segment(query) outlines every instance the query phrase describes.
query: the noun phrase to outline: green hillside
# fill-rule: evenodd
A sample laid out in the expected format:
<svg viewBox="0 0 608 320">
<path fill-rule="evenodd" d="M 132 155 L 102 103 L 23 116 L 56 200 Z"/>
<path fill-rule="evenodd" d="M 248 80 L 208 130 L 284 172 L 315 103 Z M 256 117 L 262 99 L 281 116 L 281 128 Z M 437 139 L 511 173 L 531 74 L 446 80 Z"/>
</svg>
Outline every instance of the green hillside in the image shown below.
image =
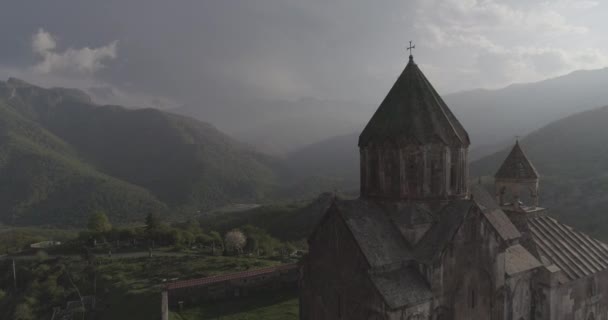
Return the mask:
<svg viewBox="0 0 608 320">
<path fill-rule="evenodd" d="M 59 224 L 82 225 L 92 210 L 100 209 L 106 211 L 114 223 L 140 221 L 148 212 L 157 211 L 165 213 L 189 213 L 234 201 L 258 201 L 274 191 L 279 181 L 275 160 L 251 151 L 206 123 L 152 109 L 129 110 L 118 106 L 99 106 L 91 103 L 88 97 L 77 90 L 40 88 L 15 79 L 0 83 L 0 219 L 6 223 L 35 224 Z"/>
<path fill-rule="evenodd" d="M 569 224 L 576 226 L 604 240 L 608 240 L 608 180 L 608 106 L 564 118 L 534 132 L 520 142 L 541 175 L 540 196 L 541 205 L 549 208 L 550 212 Z M 493 176 L 510 148 L 471 163 L 471 176 Z"/>
<path fill-rule="evenodd" d="M 238 211 L 217 211 L 203 215 L 200 220 L 200 224 L 210 229 L 223 233 L 231 229 L 241 227 L 245 225 L 251 225 L 265 230 L 272 236 L 285 241 L 296 241 L 308 238 L 311 233 L 333 201 L 334 197 L 334 193 L 323 193 L 312 201 L 291 202 L 288 204 L 280 204 L 266 205 L 246 210 Z"/>
</svg>

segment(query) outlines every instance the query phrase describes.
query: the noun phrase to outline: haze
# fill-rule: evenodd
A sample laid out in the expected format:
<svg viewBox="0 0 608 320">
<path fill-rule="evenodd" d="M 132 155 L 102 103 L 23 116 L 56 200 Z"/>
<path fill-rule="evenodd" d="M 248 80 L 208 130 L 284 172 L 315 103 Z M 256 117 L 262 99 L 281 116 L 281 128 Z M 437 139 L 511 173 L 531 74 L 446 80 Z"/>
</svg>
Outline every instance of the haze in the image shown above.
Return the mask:
<svg viewBox="0 0 608 320">
<path fill-rule="evenodd" d="M 32 82 L 47 85 L 113 88 L 132 98 L 129 103 L 150 103 L 142 97 L 162 98 L 157 103 L 170 106 L 207 101 L 219 102 L 257 98 L 297 100 L 304 97 L 378 103 L 407 60 L 406 45 L 408 40 L 415 40 L 417 47 L 414 53 L 425 72 L 442 94 L 480 87 L 498 87 L 509 83 L 534 81 L 585 68 L 602 68 L 608 63 L 605 16 L 608 5 L 597 1 L 486 1 L 464 0 L 434 1 L 384 1 L 380 4 L 367 1 L 286 1 L 270 0 L 248 1 L 102 1 L 88 2 L 59 0 L 36 3 L 35 9 L 29 1 L 7 2 L 0 14 L 3 49 L 0 53 L 0 77 L 17 76 Z M 35 38 L 45 37 L 53 42 L 51 47 L 37 47 Z"/>
</svg>

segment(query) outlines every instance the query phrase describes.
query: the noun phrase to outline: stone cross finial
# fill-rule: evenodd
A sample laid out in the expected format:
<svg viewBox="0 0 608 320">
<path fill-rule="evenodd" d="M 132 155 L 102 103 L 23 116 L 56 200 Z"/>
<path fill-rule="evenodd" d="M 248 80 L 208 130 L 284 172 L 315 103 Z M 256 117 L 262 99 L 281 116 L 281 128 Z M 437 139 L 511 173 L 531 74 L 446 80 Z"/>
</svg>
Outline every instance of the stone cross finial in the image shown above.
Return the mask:
<svg viewBox="0 0 608 320">
<path fill-rule="evenodd" d="M 412 45 L 412 41 L 409 41 L 409 47 L 406 49 L 410 52 L 410 56 L 409 54 L 410 58 L 414 57 L 412 55 L 412 50 L 415 49 L 415 45 Z"/>
</svg>

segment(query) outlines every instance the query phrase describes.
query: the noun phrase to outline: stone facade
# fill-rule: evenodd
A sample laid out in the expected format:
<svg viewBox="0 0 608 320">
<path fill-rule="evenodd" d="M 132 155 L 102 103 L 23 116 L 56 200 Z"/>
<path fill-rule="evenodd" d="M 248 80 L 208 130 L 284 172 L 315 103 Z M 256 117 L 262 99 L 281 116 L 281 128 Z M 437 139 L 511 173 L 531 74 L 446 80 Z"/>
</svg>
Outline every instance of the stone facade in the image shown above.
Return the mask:
<svg viewBox="0 0 608 320">
<path fill-rule="evenodd" d="M 435 198 L 439 200 L 448 198 L 463 197 L 467 191 L 467 150 L 462 147 L 451 147 L 438 143 L 433 145 L 423 146 L 412 145 L 396 146 L 384 146 L 368 145 L 360 148 L 360 162 L 361 194 L 368 197 L 394 199 L 415 200 Z"/>
<path fill-rule="evenodd" d="M 496 194 L 492 197 L 481 185 L 468 185 L 468 135 L 410 57 L 409 63 L 360 136 L 359 142 L 361 161 L 361 197 L 355 200 L 335 199 L 309 239 L 309 252 L 301 264 L 300 297 L 301 320 L 367 319 L 388 320 L 457 320 L 486 319 L 505 320 L 608 319 L 608 246 L 549 217 L 544 209 L 538 207 L 539 175 L 517 142 L 496 175 Z"/>
</svg>

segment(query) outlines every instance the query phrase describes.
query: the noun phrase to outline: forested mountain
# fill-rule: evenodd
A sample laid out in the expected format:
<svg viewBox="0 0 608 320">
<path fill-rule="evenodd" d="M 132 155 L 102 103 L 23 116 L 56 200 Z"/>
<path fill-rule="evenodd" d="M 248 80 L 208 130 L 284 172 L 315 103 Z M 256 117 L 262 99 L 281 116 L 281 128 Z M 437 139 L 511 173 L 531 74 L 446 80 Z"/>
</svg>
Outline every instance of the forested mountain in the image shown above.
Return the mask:
<svg viewBox="0 0 608 320">
<path fill-rule="evenodd" d="M 603 85 L 608 82 L 608 68 L 604 69 L 576 71 L 566 75 L 533 83 L 514 84 L 503 88 L 490 90 L 480 89 L 448 94 L 440 93 L 452 111 L 467 130 L 471 139 L 470 157 L 474 160 L 497 151 L 509 144 L 516 135 L 523 136 L 552 122 L 572 114 L 608 104 L 608 92 Z M 294 152 L 309 145 L 319 143 L 327 146 L 327 140 L 339 136 L 360 133 L 381 101 L 364 102 L 330 101 L 311 99 L 302 99 L 294 101 L 271 101 L 255 100 L 193 104 L 174 110 L 180 113 L 214 123 L 227 132 L 261 150 L 275 154 L 286 154 Z"/>
<path fill-rule="evenodd" d="M 280 180 L 276 160 L 256 153 L 205 123 L 185 117 L 150 109 L 129 110 L 118 106 L 101 106 L 92 104 L 87 95 L 77 90 L 61 89 L 44 89 L 16 79 L 0 82 L 0 219 L 5 222 L 36 224 L 52 223 L 81 225 L 91 211 L 104 210 L 114 222 L 141 221 L 144 215 L 154 210 L 169 213 L 190 212 L 233 201 L 255 201 L 265 197 L 276 188 Z"/>
<path fill-rule="evenodd" d="M 608 68 L 604 69 L 576 71 L 563 76 L 533 83 L 515 84 L 498 90 L 475 90 L 446 95 L 445 100 L 467 130 L 471 138 L 471 155 L 473 159 L 496 152 L 513 140 L 516 135 L 523 136 L 552 122 L 573 114 L 608 104 L 608 91 L 604 89 L 608 79 Z"/>
<path fill-rule="evenodd" d="M 528 135 L 520 142 L 524 150 L 541 175 L 540 192 L 541 205 L 549 208 L 550 212 L 569 224 L 577 226 L 598 237 L 607 240 L 608 222 L 608 125 L 608 106 L 573 115 L 552 123 Z M 511 148 L 510 147 L 471 164 L 471 176 L 493 176 Z M 483 179 L 489 183 L 493 179 Z"/>
</svg>

